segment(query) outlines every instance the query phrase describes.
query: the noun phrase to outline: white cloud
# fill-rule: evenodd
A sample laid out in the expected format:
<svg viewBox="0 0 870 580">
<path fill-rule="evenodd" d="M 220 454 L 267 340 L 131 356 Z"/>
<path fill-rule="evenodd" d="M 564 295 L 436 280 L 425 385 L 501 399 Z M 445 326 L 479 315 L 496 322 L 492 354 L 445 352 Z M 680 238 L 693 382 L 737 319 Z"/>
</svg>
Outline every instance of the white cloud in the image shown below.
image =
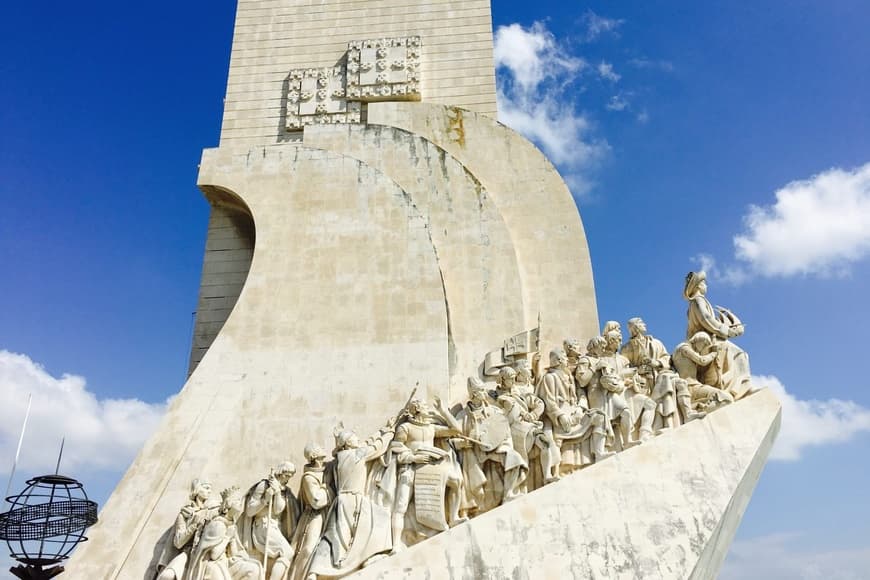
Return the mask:
<svg viewBox="0 0 870 580">
<path fill-rule="evenodd" d="M 566 77 L 567 82 L 572 80 L 587 64 L 582 58 L 568 54 L 557 42 L 553 34 L 540 22 L 536 22 L 528 29 L 516 23 L 498 28 L 495 35 L 494 56 L 496 67 L 503 67 L 510 71 L 513 80 L 519 87 L 522 92 L 532 92 L 545 80 Z"/>
<path fill-rule="evenodd" d="M 611 82 L 618 82 L 622 77 L 617 73 L 615 71 L 612 64 L 604 61 L 603 61 L 598 64 L 597 69 L 599 76 L 604 79 Z"/>
<path fill-rule="evenodd" d="M 0 462 L 0 472 L 9 473 L 26 411 L 28 394 L 33 394 L 32 409 L 23 443 L 18 473 L 32 475 L 53 472 L 62 437 L 66 438 L 61 472 L 72 473 L 92 469 L 118 471 L 125 468 L 158 424 L 165 410 L 165 404 L 149 404 L 136 399 L 100 399 L 86 388 L 84 377 L 66 374 L 56 378 L 25 355 L 0 350 Z"/>
<path fill-rule="evenodd" d="M 754 386 L 770 388 L 778 397 L 782 405 L 782 427 L 771 454 L 771 459 L 787 461 L 800 460 L 803 449 L 847 442 L 861 433 L 870 433 L 870 410 L 854 402 L 837 399 L 819 400 L 801 400 L 788 393 L 783 384 L 775 376 L 752 376 Z"/>
<path fill-rule="evenodd" d="M 766 207 L 752 206 L 744 219 L 746 231 L 734 238 L 737 258 L 748 265 L 753 272 L 769 277 L 802 274 L 826 275 L 847 273 L 850 265 L 870 254 L 870 163 L 852 171 L 835 168 L 817 175 L 807 180 L 793 182 L 776 192 L 776 204 Z"/>
<path fill-rule="evenodd" d="M 776 203 L 768 206 L 751 206 L 744 218 L 744 231 L 733 238 L 736 262 L 727 268 L 731 273 L 724 280 L 739 284 L 755 276 L 768 277 L 814 276 L 825 277 L 849 275 L 853 264 L 870 256 L 870 163 L 853 170 L 834 168 L 805 180 L 791 182 L 775 193 Z"/>
<path fill-rule="evenodd" d="M 500 103 L 500 120 L 540 144 L 555 164 L 576 165 L 583 161 L 591 161 L 599 158 L 602 152 L 600 143 L 586 142 L 585 136 L 590 130 L 590 121 L 582 115 L 575 115 L 569 106 L 543 101 L 538 106 L 528 107 L 505 97 Z"/>
<path fill-rule="evenodd" d="M 723 267 L 719 267 L 718 263 L 712 255 L 704 253 L 700 253 L 690 259 L 691 261 L 699 266 L 699 270 L 706 272 L 714 280 L 735 286 L 739 286 L 748 280 L 749 276 L 745 269 L 735 265 L 727 265 Z"/>
<path fill-rule="evenodd" d="M 600 16 L 591 10 L 587 10 L 581 20 L 586 29 L 586 36 L 585 40 L 592 41 L 605 34 L 612 34 L 616 35 L 620 26 L 625 22 L 621 19 L 613 19 Z"/>
<path fill-rule="evenodd" d="M 643 57 L 640 58 L 633 58 L 628 61 L 628 64 L 638 69 L 645 70 L 657 70 L 665 72 L 674 72 L 674 64 L 665 60 L 654 60 Z"/>
<path fill-rule="evenodd" d="M 863 580 L 867 578 L 870 567 L 870 542 L 864 541 L 865 546 L 851 549 L 816 550 L 793 546 L 803 535 L 795 533 L 780 533 L 747 540 L 734 542 L 719 576 L 720 580 Z"/>
<path fill-rule="evenodd" d="M 604 157 L 609 149 L 606 142 L 593 138 L 591 120 L 580 111 L 572 95 L 580 92 L 579 78 L 589 64 L 557 42 L 553 34 L 539 21 L 528 28 L 515 24 L 499 27 L 496 32 L 494 53 L 499 82 L 498 93 L 499 120 L 537 143 L 554 163 L 560 166 L 575 194 L 585 193 L 591 184 L 586 172 Z"/>
<path fill-rule="evenodd" d="M 634 94 L 630 92 L 620 92 L 617 94 L 612 96 L 605 106 L 606 109 L 610 111 L 631 111 L 631 104 L 630 99 Z"/>
</svg>

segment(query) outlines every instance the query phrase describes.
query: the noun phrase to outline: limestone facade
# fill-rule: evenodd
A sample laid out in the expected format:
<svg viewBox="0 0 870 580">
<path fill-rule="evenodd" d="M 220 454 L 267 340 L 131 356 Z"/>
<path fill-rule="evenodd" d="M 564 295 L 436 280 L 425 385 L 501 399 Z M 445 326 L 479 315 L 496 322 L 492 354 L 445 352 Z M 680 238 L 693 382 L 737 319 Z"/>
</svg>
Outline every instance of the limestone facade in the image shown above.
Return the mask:
<svg viewBox="0 0 870 580">
<path fill-rule="evenodd" d="M 329 70 L 346 65 L 349 44 L 363 40 L 397 37 L 425 39 L 425 57 L 415 63 L 421 79 L 417 92 L 429 102 L 458 106 L 493 117 L 497 115 L 490 0 L 434 0 L 423 3 L 410 0 L 333 0 L 317 3 L 304 0 L 239 0 L 237 11 L 221 134 L 221 145 L 245 147 L 298 140 L 302 119 L 288 114 L 294 90 L 308 71 Z M 209 246 L 212 236 L 210 228 L 199 304 L 194 323 L 194 342 L 189 366 L 191 373 L 228 317 L 227 304 L 234 304 L 241 287 L 234 282 L 220 285 L 238 286 L 218 302 L 203 294 L 216 281 L 210 266 Z M 329 95 L 329 112 L 341 111 L 347 122 L 359 122 L 365 115 L 361 102 L 341 103 Z M 213 220 L 223 220 L 222 212 L 218 209 Z"/>
<path fill-rule="evenodd" d="M 221 136 L 221 146 L 261 145 L 280 142 L 287 138 L 283 117 L 285 84 L 292 69 L 334 67 L 345 54 L 350 41 L 391 37 L 419 36 L 423 39 L 426 55 L 421 64 L 421 92 L 425 101 L 461 107 L 495 117 L 497 113 L 492 47 L 492 24 L 489 0 L 331 0 L 327 2 L 313 2 L 309 0 L 239 0 L 238 4 Z"/>
</svg>

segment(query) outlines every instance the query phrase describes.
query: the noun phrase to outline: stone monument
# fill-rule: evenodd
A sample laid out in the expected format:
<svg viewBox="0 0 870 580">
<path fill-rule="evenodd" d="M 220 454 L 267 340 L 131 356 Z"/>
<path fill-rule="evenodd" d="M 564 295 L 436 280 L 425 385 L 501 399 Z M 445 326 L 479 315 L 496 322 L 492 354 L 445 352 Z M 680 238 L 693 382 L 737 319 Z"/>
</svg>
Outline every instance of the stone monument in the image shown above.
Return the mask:
<svg viewBox="0 0 870 580">
<path fill-rule="evenodd" d="M 703 273 L 691 273 L 684 285 L 691 334 L 672 355 L 636 318 L 625 346 L 617 322 L 599 334 L 590 258 L 581 220 L 571 193 L 550 162 L 526 139 L 497 122 L 490 0 L 399 2 L 392 0 L 239 0 L 220 145 L 203 153 L 198 184 L 212 206 L 188 382 L 105 506 L 91 539 L 71 560 L 67 574 L 79 579 L 307 579 L 349 577 L 538 578 L 714 578 L 778 429 L 779 404 L 768 392 L 754 393 L 748 378 L 748 355 L 732 342 L 744 329 L 735 314 L 710 307 Z"/>
</svg>

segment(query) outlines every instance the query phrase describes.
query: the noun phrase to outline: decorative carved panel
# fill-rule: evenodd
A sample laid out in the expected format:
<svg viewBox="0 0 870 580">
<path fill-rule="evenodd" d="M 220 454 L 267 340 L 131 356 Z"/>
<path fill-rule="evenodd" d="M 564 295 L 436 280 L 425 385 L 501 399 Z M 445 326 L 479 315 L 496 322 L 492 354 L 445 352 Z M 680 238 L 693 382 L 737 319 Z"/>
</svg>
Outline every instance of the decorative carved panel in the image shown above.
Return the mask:
<svg viewBox="0 0 870 580">
<path fill-rule="evenodd" d="M 420 100 L 420 65 L 422 45 L 421 36 L 354 41 L 349 42 L 347 56 L 347 99 L 367 102 L 389 100 Z"/>
<path fill-rule="evenodd" d="M 290 71 L 288 84 L 286 126 L 287 130 L 298 130 L 309 124 L 346 123 L 359 123 L 361 107 L 359 102 L 348 102 L 346 98 L 346 71 L 344 66 L 324 68 L 295 69 Z"/>
<path fill-rule="evenodd" d="M 380 101 L 417 101 L 421 99 L 420 84 L 421 36 L 353 41 L 349 42 L 345 62 L 336 67 L 297 69 L 291 70 L 288 77 L 286 116 L 286 130 L 297 131 L 311 124 L 346 123 L 361 123 L 362 103 Z"/>
</svg>

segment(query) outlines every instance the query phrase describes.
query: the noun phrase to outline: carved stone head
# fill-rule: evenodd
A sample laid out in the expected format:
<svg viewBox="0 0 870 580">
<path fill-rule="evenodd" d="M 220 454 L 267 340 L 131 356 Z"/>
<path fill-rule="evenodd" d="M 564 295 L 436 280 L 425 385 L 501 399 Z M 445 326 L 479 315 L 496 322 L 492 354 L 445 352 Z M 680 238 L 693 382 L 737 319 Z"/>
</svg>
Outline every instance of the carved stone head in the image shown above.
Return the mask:
<svg viewBox="0 0 870 580">
<path fill-rule="evenodd" d="M 430 415 L 430 409 L 425 400 L 417 398 L 413 398 L 408 404 L 407 410 L 410 417 L 419 421 L 428 419 Z"/>
<path fill-rule="evenodd" d="M 507 392 L 511 390 L 516 383 L 517 371 L 510 367 L 503 367 L 499 373 L 498 381 L 499 389 Z"/>
<path fill-rule="evenodd" d="M 622 336 L 620 332 L 616 331 L 611 331 L 606 333 L 605 333 L 604 337 L 606 344 L 605 350 L 606 354 L 615 354 L 619 349 L 621 345 L 622 341 Z"/>
<path fill-rule="evenodd" d="M 706 354 L 712 345 L 712 340 L 709 334 L 703 331 L 699 331 L 692 336 L 689 341 L 693 348 L 693 349 L 702 354 Z"/>
<path fill-rule="evenodd" d="M 550 368 L 560 368 L 564 370 L 567 366 L 567 356 L 564 350 L 560 349 L 553 349 L 550 353 Z"/>
<path fill-rule="evenodd" d="M 472 402 L 480 404 L 480 403 L 485 402 L 487 395 L 487 390 L 485 385 L 478 377 L 469 377 L 467 383 L 467 389 L 469 397 Z"/>
<path fill-rule="evenodd" d="M 325 459 L 326 454 L 322 447 L 315 443 L 308 443 L 304 449 L 304 454 L 305 458 L 308 463 L 312 464 L 319 460 Z"/>
<path fill-rule="evenodd" d="M 578 357 L 582 355 L 582 348 L 581 344 L 579 340 L 575 338 L 566 338 L 563 342 L 563 346 L 566 353 L 569 358 L 573 357 L 574 358 Z"/>
<path fill-rule="evenodd" d="M 602 335 L 605 336 L 610 332 L 614 332 L 618 333 L 619 337 L 620 345 L 622 341 L 622 337 L 621 326 L 619 322 L 610 320 L 606 322 L 602 330 Z"/>
<path fill-rule="evenodd" d="M 294 463 L 290 461 L 285 461 L 276 466 L 274 472 L 274 476 L 282 485 L 286 485 L 295 474 L 296 472 L 296 467 Z"/>
<path fill-rule="evenodd" d="M 522 359 L 516 362 L 516 374 L 515 383 L 517 384 L 526 385 L 531 383 L 532 377 L 532 371 L 528 360 Z"/>
<path fill-rule="evenodd" d="M 592 356 L 599 357 L 604 355 L 606 351 L 607 342 L 604 336 L 596 336 L 591 338 L 587 345 L 587 353 Z"/>
<path fill-rule="evenodd" d="M 239 487 L 233 486 L 222 491 L 221 494 L 222 501 L 220 510 L 222 514 L 226 516 L 230 521 L 235 522 L 244 510 L 244 505 L 245 495 Z"/>
<path fill-rule="evenodd" d="M 346 449 L 354 449 L 361 446 L 359 439 L 355 432 L 343 428 L 334 434 L 335 438 L 336 448 L 339 451 Z"/>
<path fill-rule="evenodd" d="M 202 479 L 195 479 L 191 482 L 190 495 L 190 499 L 196 501 L 203 502 L 207 501 L 212 494 L 212 486 L 210 482 Z"/>
<path fill-rule="evenodd" d="M 631 337 L 642 336 L 647 333 L 647 327 L 644 321 L 639 317 L 635 317 L 628 320 L 627 324 L 629 331 Z"/>
<path fill-rule="evenodd" d="M 698 296 L 705 296 L 707 289 L 706 278 L 706 274 L 703 270 L 698 272 L 689 272 L 686 277 L 683 295 L 686 300 L 690 300 Z"/>
</svg>

